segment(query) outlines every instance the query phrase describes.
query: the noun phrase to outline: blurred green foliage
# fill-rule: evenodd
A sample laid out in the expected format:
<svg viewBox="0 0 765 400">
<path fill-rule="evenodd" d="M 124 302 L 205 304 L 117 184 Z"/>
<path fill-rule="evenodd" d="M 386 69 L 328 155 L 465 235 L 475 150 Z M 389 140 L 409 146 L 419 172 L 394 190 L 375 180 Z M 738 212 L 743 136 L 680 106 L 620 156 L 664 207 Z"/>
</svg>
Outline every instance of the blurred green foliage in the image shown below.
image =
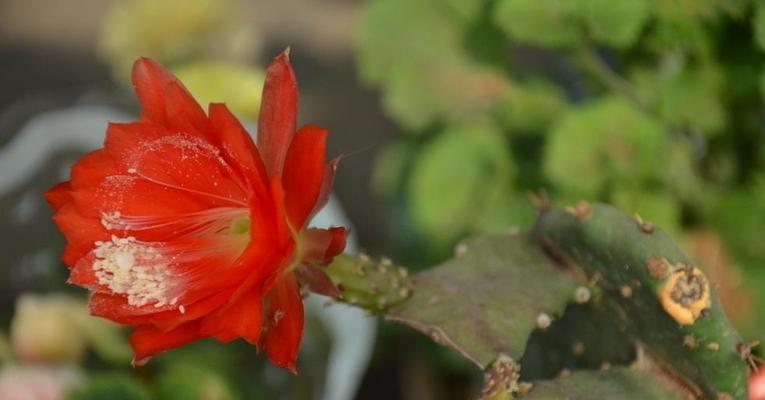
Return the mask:
<svg viewBox="0 0 765 400">
<path fill-rule="evenodd" d="M 138 57 L 147 57 L 155 59 L 171 69 L 194 95 L 197 100 L 204 106 L 211 102 L 224 102 L 240 117 L 256 120 L 260 104 L 261 89 L 265 77 L 262 69 L 249 64 L 259 50 L 259 39 L 254 27 L 244 18 L 235 0 L 117 0 L 110 7 L 102 22 L 102 31 L 98 39 L 98 54 L 109 66 L 116 81 L 125 84 L 129 83 L 132 65 Z"/>
<path fill-rule="evenodd" d="M 128 374 L 116 373 L 110 373 L 106 374 L 95 374 L 89 377 L 89 382 L 81 386 L 70 391 L 67 396 L 67 400 L 102 400 L 106 399 L 117 400 L 149 400 L 151 398 L 147 390 Z"/>
<path fill-rule="evenodd" d="M 572 0 L 368 0 L 363 9 L 357 42 L 359 74 L 366 83 L 381 90 L 386 113 L 401 125 L 405 134 L 383 151 L 376 164 L 374 186 L 395 205 L 398 235 L 415 241 L 402 256 L 422 260 L 443 259 L 456 240 L 471 233 L 506 229 L 512 225 L 527 226 L 533 219 L 533 210 L 526 199 L 529 192 L 543 191 L 556 202 L 566 204 L 581 199 L 609 201 L 629 214 L 634 212 L 676 234 L 708 228 L 720 236 L 733 260 L 727 267 L 731 275 L 744 274 L 737 287 L 726 295 L 755 301 L 755 311 L 765 306 L 765 243 L 760 238 L 765 226 L 765 120 L 763 111 L 765 31 L 765 3 L 746 0 L 703 0 L 681 1 L 635 0 L 614 1 Z M 755 312 L 737 322 L 746 335 L 763 338 L 765 313 Z"/>
</svg>

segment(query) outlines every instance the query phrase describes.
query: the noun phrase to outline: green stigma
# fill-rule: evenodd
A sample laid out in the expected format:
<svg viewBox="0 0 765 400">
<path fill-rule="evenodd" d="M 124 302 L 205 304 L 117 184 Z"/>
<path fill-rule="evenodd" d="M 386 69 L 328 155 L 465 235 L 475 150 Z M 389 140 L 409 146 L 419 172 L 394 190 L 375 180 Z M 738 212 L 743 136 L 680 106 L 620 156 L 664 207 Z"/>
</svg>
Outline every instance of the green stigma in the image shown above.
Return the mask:
<svg viewBox="0 0 765 400">
<path fill-rule="evenodd" d="M 230 227 L 230 232 L 233 234 L 249 234 L 251 226 L 250 218 L 246 217 L 242 217 L 237 219 L 233 221 Z"/>
</svg>

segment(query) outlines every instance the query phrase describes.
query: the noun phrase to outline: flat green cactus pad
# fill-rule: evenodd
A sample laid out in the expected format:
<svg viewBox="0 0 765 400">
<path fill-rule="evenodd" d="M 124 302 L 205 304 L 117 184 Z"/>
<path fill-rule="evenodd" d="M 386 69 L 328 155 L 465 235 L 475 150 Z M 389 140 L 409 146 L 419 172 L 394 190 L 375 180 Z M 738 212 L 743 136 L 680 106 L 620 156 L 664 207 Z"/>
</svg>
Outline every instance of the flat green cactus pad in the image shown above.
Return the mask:
<svg viewBox="0 0 765 400">
<path fill-rule="evenodd" d="M 413 276 L 414 289 L 411 297 L 390 310 L 386 318 L 402 322 L 430 336 L 438 342 L 451 347 L 482 368 L 487 367 L 501 352 L 517 360 L 523 354 L 528 337 L 538 324 L 547 325 L 557 316 L 561 315 L 567 303 L 573 299 L 576 285 L 574 279 L 563 273 L 524 237 L 510 235 L 497 235 L 469 240 L 457 246 L 456 257 L 439 266 Z"/>
<path fill-rule="evenodd" d="M 553 380 L 535 382 L 528 394 L 520 398 L 531 400 L 558 400 L 563 399 L 572 400 L 613 399 L 648 400 L 680 400 L 686 398 L 667 383 L 648 372 L 635 371 L 627 368 L 615 368 L 608 370 L 588 370 L 576 371 L 567 376 L 563 376 Z"/>
</svg>

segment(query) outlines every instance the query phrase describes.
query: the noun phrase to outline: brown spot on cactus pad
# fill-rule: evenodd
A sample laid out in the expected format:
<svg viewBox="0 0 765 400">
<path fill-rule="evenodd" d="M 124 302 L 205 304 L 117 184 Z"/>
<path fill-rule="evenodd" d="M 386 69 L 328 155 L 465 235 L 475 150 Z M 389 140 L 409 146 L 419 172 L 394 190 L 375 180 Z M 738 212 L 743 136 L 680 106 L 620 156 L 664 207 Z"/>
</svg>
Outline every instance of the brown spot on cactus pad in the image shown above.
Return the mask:
<svg viewBox="0 0 765 400">
<path fill-rule="evenodd" d="M 659 289 L 658 295 L 664 309 L 676 321 L 682 325 L 691 325 L 700 317 L 705 309 L 709 308 L 711 304 L 709 283 L 702 271 L 692 265 L 673 272 Z"/>
</svg>

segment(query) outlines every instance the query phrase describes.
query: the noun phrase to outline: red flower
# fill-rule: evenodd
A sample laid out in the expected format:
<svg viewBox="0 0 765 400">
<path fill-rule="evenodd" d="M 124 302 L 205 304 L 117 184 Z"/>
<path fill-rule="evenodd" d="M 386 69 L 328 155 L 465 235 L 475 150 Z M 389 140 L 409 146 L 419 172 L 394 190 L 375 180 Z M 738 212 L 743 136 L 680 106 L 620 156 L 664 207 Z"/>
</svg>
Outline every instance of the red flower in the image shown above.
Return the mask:
<svg viewBox="0 0 765 400">
<path fill-rule="evenodd" d="M 274 364 L 294 370 L 303 328 L 303 307 L 299 286 L 334 296 L 338 291 L 318 266 L 338 254 L 345 246 L 345 228 L 306 229 L 311 216 L 324 205 L 331 190 L 337 160 L 326 162 L 326 130 L 309 124 L 296 132 L 297 84 L 286 51 L 275 58 L 268 69 L 258 126 L 258 146 L 224 104 L 211 104 L 206 114 L 177 79 L 155 61 L 140 58 L 133 67 L 133 84 L 144 111 L 139 122 L 109 124 L 104 147 L 85 156 L 73 166 L 70 181 L 59 184 L 45 194 L 55 212 L 54 219 L 68 241 L 62 258 L 70 269 L 69 282 L 92 290 L 91 314 L 135 327 L 130 340 L 134 353 L 134 363 L 143 363 L 155 354 L 205 337 L 227 342 L 241 337 L 265 352 Z"/>
</svg>

